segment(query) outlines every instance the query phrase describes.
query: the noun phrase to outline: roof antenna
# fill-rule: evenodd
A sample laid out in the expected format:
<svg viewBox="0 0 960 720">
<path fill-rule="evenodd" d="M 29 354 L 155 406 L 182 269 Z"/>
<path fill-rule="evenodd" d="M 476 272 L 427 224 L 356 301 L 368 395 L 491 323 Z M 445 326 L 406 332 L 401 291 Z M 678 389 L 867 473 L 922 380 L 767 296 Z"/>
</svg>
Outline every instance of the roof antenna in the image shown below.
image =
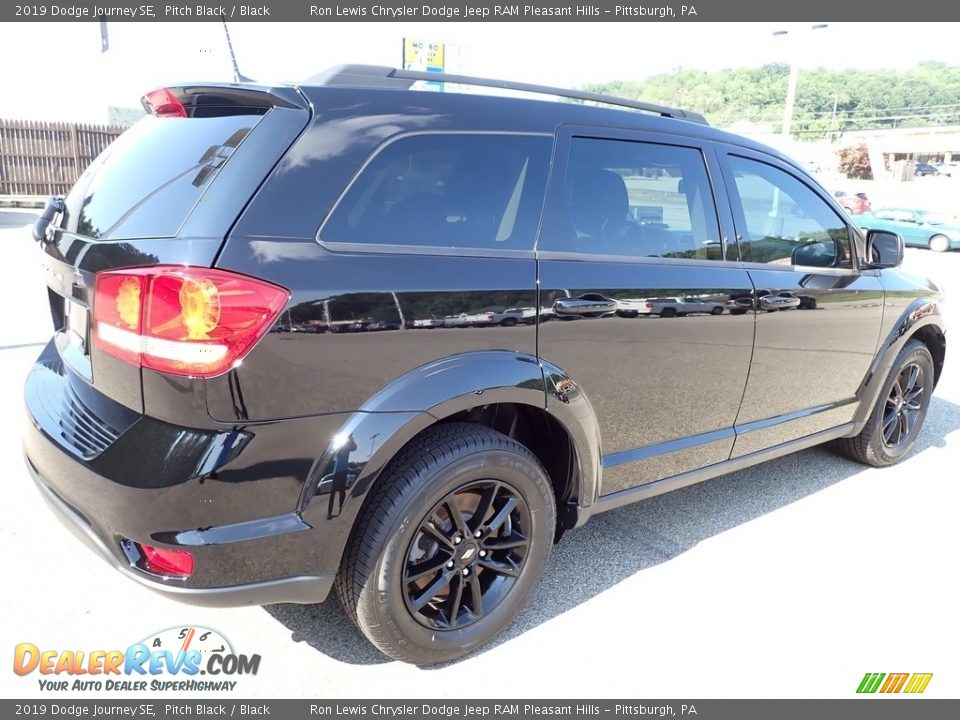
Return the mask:
<svg viewBox="0 0 960 720">
<path fill-rule="evenodd" d="M 221 14 L 221 18 L 234 73 L 235 82 L 250 82 L 251 79 L 241 74 L 239 70 L 231 39 L 225 18 Z"/>
</svg>

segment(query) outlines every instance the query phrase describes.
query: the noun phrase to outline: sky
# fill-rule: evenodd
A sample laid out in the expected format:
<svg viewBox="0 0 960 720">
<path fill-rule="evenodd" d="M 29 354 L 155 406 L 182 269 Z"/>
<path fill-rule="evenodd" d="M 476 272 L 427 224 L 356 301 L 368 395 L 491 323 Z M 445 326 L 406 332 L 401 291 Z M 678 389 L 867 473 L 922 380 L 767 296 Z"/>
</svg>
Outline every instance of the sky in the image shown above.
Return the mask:
<svg viewBox="0 0 960 720">
<path fill-rule="evenodd" d="M 566 87 L 612 80 L 636 80 L 682 67 L 709 71 L 732 67 L 754 67 L 770 62 L 795 62 L 802 68 L 909 68 L 926 59 L 960 65 L 960 45 L 956 44 L 957 24 L 835 23 L 814 31 L 809 23 L 682 23 L 676 22 L 554 23 L 246 23 L 229 25 L 242 74 L 260 81 L 298 81 L 336 64 L 357 63 L 397 66 L 402 63 L 402 37 L 409 36 L 448 45 L 448 71 Z M 148 90 L 179 81 L 232 80 L 232 72 L 221 22 L 175 23 L 109 23 L 110 50 L 101 55 L 98 23 L 0 23 L 0 118 L 106 123 L 108 105 L 139 108 L 139 98 Z M 774 36 L 777 30 L 788 30 L 786 36 Z M 460 67 L 449 66 L 460 58 Z"/>
</svg>

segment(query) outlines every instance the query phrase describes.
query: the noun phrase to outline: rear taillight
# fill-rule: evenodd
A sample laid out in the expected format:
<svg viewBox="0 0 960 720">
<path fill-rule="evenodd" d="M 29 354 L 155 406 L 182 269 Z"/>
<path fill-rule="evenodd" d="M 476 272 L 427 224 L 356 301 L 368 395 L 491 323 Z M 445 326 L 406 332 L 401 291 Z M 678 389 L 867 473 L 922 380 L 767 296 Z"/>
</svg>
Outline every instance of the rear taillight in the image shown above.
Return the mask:
<svg viewBox="0 0 960 720">
<path fill-rule="evenodd" d="M 141 101 L 146 111 L 155 116 L 160 117 L 175 117 L 186 118 L 188 115 L 185 107 L 172 91 L 166 88 L 162 88 L 148 92 L 144 95 Z"/>
<path fill-rule="evenodd" d="M 223 374 L 239 363 L 274 322 L 289 298 L 289 291 L 272 284 L 220 270 L 179 266 L 153 266 L 141 268 L 106 271 L 97 274 L 93 310 L 93 341 L 96 348 L 132 364 L 171 374 L 207 378 Z"/>
<path fill-rule="evenodd" d="M 644 304 L 646 309 L 651 309 L 654 307 L 653 303 L 648 302 Z"/>
<path fill-rule="evenodd" d="M 194 571 L 194 558 L 190 552 L 160 548 L 140 543 L 136 543 L 141 553 L 141 559 L 138 564 L 145 570 L 153 574 L 171 577 L 189 577 Z"/>
</svg>

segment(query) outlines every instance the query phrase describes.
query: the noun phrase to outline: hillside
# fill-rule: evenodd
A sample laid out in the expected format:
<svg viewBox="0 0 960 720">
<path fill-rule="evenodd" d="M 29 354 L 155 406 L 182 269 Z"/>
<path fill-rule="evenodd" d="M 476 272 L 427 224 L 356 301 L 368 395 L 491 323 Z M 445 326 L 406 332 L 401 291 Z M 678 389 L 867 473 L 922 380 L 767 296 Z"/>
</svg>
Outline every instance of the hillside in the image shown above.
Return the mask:
<svg viewBox="0 0 960 720">
<path fill-rule="evenodd" d="M 925 62 L 907 71 L 806 69 L 800 70 L 792 130 L 795 135 L 804 139 L 816 139 L 846 130 L 960 124 L 960 67 L 936 62 Z M 769 64 L 758 68 L 729 69 L 711 73 L 687 69 L 653 76 L 641 81 L 615 81 L 588 85 L 584 89 L 692 109 L 703 113 L 713 126 L 724 127 L 738 121 L 765 123 L 777 130 L 781 128 L 789 68 L 783 64 Z"/>
</svg>

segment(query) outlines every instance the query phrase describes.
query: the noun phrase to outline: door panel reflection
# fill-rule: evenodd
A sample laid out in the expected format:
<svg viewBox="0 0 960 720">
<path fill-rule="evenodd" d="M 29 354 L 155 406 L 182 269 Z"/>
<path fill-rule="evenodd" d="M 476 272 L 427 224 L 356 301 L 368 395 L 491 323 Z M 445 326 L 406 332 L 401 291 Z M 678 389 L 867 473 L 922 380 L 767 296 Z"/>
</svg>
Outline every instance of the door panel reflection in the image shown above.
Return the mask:
<svg viewBox="0 0 960 720">
<path fill-rule="evenodd" d="M 750 375 L 737 423 L 738 436 L 733 454 L 737 456 L 842 424 L 850 420 L 855 410 L 855 394 L 871 363 L 877 346 L 883 312 L 883 294 L 878 278 L 854 273 L 811 273 L 789 270 L 751 270 L 750 274 L 757 288 L 757 306 L 756 341 Z"/>
<path fill-rule="evenodd" d="M 206 383 L 209 413 L 217 420 L 266 419 L 356 410 L 382 387 L 412 369 L 443 357 L 479 350 L 501 349 L 536 355 L 536 267 L 533 258 L 489 259 L 466 257 L 382 256 L 337 256 L 332 263 L 322 249 L 310 263 L 294 256 L 261 264 L 257 275 L 280 278 L 293 291 L 291 300 L 271 331 L 234 372 Z"/>
<path fill-rule="evenodd" d="M 746 382 L 752 348 L 754 312 L 729 312 L 733 298 L 751 295 L 752 288 L 746 271 L 722 265 L 714 267 L 632 263 L 541 261 L 540 357 L 564 369 L 588 395 L 599 419 L 604 458 L 603 494 L 727 459 L 733 443 L 733 425 Z"/>
</svg>

